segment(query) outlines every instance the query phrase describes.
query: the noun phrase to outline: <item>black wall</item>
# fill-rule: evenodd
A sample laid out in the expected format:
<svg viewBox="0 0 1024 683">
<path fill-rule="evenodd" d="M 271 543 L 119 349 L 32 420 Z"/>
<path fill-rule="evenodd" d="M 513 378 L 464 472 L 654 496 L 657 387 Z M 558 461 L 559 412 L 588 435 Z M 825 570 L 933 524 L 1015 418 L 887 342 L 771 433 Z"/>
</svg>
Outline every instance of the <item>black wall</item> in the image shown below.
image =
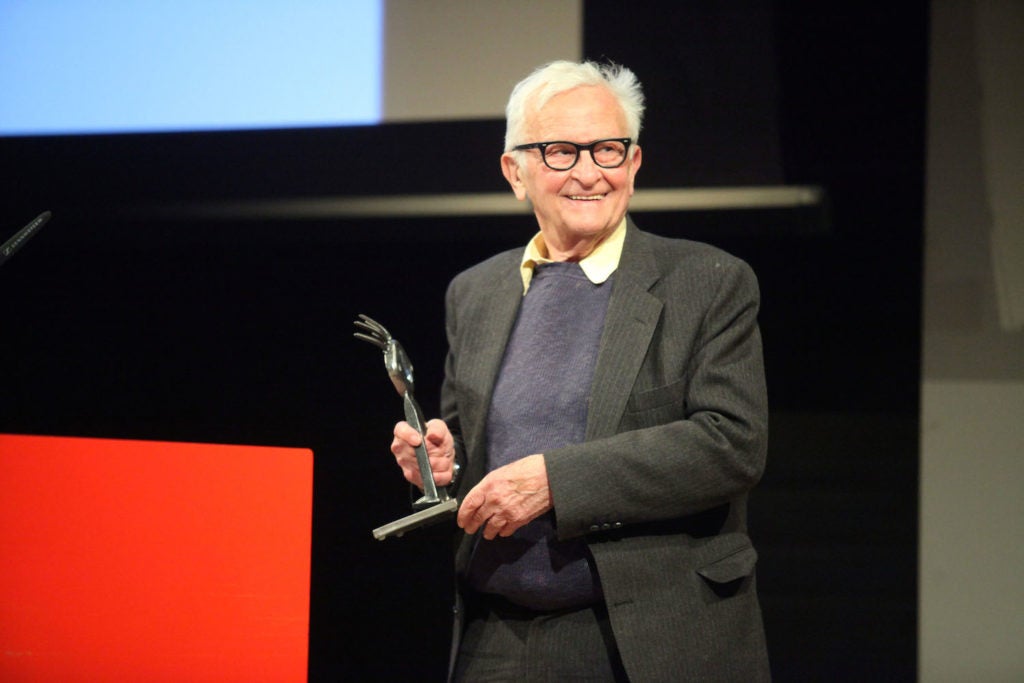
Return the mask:
<svg viewBox="0 0 1024 683">
<path fill-rule="evenodd" d="M 504 128 L 501 120 L 343 129 L 0 140 L 4 221 L 10 232 L 46 207 L 54 211 L 53 222 L 0 270 L 0 428 L 2 432 L 306 446 L 316 451 L 310 643 L 310 680 L 439 680 L 446 666 L 451 582 L 447 529 L 434 528 L 380 544 L 369 530 L 408 512 L 407 492 L 387 450 L 391 426 L 402 411 L 375 349 L 351 339 L 351 321 L 362 311 L 382 320 L 404 344 L 415 362 L 421 402 L 433 414 L 444 352 L 442 296 L 451 275 L 497 250 L 521 244 L 533 233 L 528 217 L 430 219 L 204 218 L 161 211 L 209 203 L 342 195 L 505 191 L 497 163 Z M 635 214 L 638 224 L 653 231 L 713 242 L 750 261 L 760 277 L 772 423 L 769 470 L 752 499 L 751 528 L 760 551 L 759 580 L 776 680 L 913 680 L 916 669 L 916 555 L 919 350 L 927 5 L 921 1 L 886 10 L 822 8 L 818 3 L 752 3 L 700 9 L 684 3 L 585 3 L 585 56 L 614 58 L 636 70 L 651 103 L 642 139 L 646 154 L 638 183 L 645 187 L 779 183 L 821 185 L 829 200 L 821 209 Z"/>
</svg>

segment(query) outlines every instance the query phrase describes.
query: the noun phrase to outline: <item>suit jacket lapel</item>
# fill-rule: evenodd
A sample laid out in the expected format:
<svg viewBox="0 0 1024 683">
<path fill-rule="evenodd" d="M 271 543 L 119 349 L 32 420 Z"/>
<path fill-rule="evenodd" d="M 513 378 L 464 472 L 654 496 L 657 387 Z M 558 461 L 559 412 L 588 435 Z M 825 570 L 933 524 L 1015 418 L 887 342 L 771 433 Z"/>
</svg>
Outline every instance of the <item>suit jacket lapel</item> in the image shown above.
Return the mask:
<svg viewBox="0 0 1024 683">
<path fill-rule="evenodd" d="M 475 482 L 485 473 L 486 457 L 486 427 L 491 398 L 507 343 L 522 301 L 522 282 L 518 271 L 520 259 L 518 255 L 504 272 L 499 272 L 490 285 L 479 292 L 480 297 L 472 308 L 475 316 L 461 324 L 469 323 L 467 329 L 473 330 L 472 356 L 475 360 L 466 381 L 474 394 L 486 398 L 472 404 L 473 415 L 466 415 L 465 425 L 471 425 L 471 433 L 467 435 L 469 444 L 476 445 L 469 458 L 470 470 L 466 472 L 467 480 Z"/>
<path fill-rule="evenodd" d="M 660 276 L 645 236 L 630 221 L 619 264 L 614 277 L 614 287 L 609 303 L 591 390 L 591 400 L 588 412 L 586 438 L 590 440 L 609 436 L 615 433 L 639 370 L 646 355 L 663 307 L 661 301 L 648 292 Z"/>
</svg>

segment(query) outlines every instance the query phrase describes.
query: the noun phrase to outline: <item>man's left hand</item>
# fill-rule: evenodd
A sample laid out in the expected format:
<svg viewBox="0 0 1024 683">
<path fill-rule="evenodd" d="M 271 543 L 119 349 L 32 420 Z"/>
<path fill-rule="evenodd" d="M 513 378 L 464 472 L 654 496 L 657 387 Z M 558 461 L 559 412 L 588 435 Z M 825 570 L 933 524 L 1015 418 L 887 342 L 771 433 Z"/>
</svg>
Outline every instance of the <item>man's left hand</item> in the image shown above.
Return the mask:
<svg viewBox="0 0 1024 683">
<path fill-rule="evenodd" d="M 553 508 L 543 454 L 534 454 L 495 469 L 485 476 L 461 501 L 457 520 L 458 525 L 471 535 L 482 527 L 484 539 L 491 540 L 497 536 L 507 537 L 529 522 Z"/>
</svg>

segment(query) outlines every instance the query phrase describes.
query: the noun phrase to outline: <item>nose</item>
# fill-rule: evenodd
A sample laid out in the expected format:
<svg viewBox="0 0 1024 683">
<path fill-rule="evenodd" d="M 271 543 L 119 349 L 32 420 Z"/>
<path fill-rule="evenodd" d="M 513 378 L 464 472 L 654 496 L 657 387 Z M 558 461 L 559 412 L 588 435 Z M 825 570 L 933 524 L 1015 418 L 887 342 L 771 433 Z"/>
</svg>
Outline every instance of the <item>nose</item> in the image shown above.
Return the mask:
<svg viewBox="0 0 1024 683">
<path fill-rule="evenodd" d="M 570 171 L 573 178 L 584 184 L 592 184 L 601 178 L 602 169 L 594 161 L 591 150 L 580 150 L 577 162 Z"/>
</svg>

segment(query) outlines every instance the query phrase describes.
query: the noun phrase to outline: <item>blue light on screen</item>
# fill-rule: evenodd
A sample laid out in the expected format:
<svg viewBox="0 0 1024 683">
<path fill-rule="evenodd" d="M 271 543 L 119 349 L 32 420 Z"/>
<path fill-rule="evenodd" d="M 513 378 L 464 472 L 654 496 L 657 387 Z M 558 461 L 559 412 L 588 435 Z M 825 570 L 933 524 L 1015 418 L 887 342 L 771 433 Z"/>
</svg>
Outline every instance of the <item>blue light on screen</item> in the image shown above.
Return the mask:
<svg viewBox="0 0 1024 683">
<path fill-rule="evenodd" d="M 381 117 L 382 27 L 382 0 L 174 0 L 3 0 L 0 4 L 0 135 L 21 135 L 270 128 L 368 124 L 378 123 Z"/>
</svg>

